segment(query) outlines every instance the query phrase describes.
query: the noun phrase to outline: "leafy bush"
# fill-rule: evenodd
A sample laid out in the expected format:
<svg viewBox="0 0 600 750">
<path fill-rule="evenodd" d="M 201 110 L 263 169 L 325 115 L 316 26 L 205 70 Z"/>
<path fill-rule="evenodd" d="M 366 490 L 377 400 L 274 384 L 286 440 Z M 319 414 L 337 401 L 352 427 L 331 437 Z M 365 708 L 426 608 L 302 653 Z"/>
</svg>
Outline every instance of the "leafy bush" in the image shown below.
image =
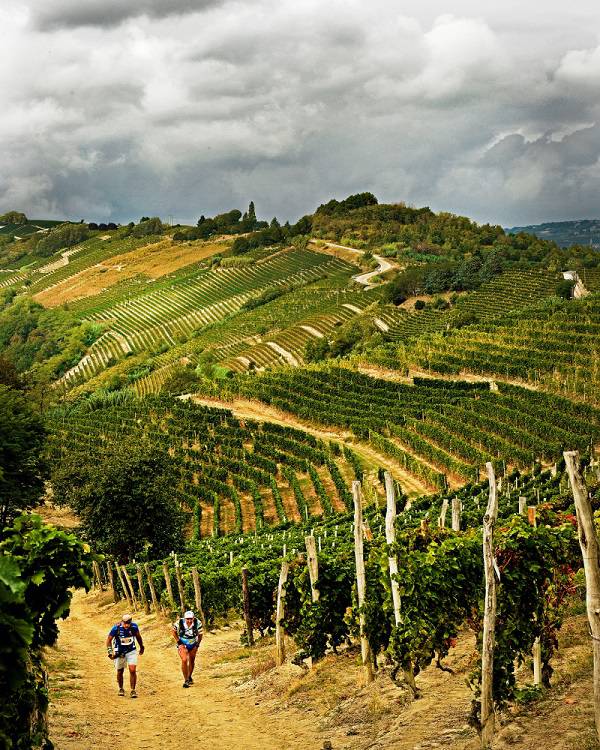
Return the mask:
<svg viewBox="0 0 600 750">
<path fill-rule="evenodd" d="M 0 708 L 0 743 L 1 747 L 25 750 L 37 747 L 51 747 L 47 737 L 46 712 L 48 703 L 45 674 L 42 661 L 42 649 L 55 643 L 58 634 L 57 619 L 68 617 L 73 587 L 89 587 L 92 559 L 89 547 L 81 543 L 75 536 L 43 524 L 40 518 L 35 516 L 19 516 L 12 526 L 4 529 L 0 546 L 0 693 L 3 699 Z"/>
</svg>

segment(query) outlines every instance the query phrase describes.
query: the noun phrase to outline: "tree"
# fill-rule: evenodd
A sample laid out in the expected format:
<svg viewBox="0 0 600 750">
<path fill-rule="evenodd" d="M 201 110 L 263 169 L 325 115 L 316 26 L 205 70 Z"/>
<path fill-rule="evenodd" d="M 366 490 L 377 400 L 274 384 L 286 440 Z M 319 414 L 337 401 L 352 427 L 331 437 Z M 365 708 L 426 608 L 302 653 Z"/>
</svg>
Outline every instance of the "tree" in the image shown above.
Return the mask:
<svg viewBox="0 0 600 750">
<path fill-rule="evenodd" d="M 27 224 L 28 220 L 26 215 L 24 213 L 16 211 L 10 211 L 0 216 L 0 224 L 7 224 L 22 225 Z"/>
<path fill-rule="evenodd" d="M 35 253 L 43 257 L 47 257 L 57 251 L 66 248 L 71 247 L 83 241 L 89 237 L 89 231 L 86 225 L 65 223 L 53 229 L 40 239 L 35 248 Z"/>
<path fill-rule="evenodd" d="M 23 394 L 4 385 L 0 385 L 0 528 L 2 528 L 23 510 L 33 507 L 38 503 L 42 494 L 46 472 L 46 465 L 42 455 L 46 433 L 40 418 L 34 413 L 29 402 Z"/>
<path fill-rule="evenodd" d="M 0 693 L 3 699 L 0 705 L 0 747 L 13 748 L 53 747 L 48 740 L 46 713 L 48 704 L 47 683 L 43 662 L 42 649 L 55 643 L 58 634 L 57 619 L 68 617 L 72 593 L 71 588 L 79 587 L 89 588 L 93 557 L 88 546 L 82 543 L 73 535 L 43 524 L 38 515 L 23 515 L 16 519 L 13 526 L 3 529 L 0 547 Z"/>
<path fill-rule="evenodd" d="M 3 354 L 0 354 L 0 384 L 4 385 L 15 390 L 23 390 L 23 383 L 19 374 L 13 362 Z"/>
<path fill-rule="evenodd" d="M 162 234 L 163 230 L 163 226 L 159 217 L 154 217 L 150 218 L 143 218 L 138 225 L 133 228 L 132 232 L 132 236 L 140 238 L 145 236 Z"/>
<path fill-rule="evenodd" d="M 256 222 L 256 217 L 255 206 L 253 201 L 250 201 L 248 209 L 247 217 L 249 221 Z"/>
<path fill-rule="evenodd" d="M 80 515 L 85 533 L 98 550 L 122 561 L 147 554 L 151 558 L 159 558 L 180 547 L 183 542 L 183 528 L 184 516 L 173 494 L 179 478 L 168 454 L 160 454 L 145 445 L 119 443 L 93 455 L 74 451 L 63 458 L 53 472 L 52 483 L 56 501 L 68 504 Z"/>
<path fill-rule="evenodd" d="M 384 294 L 386 300 L 397 305 L 400 304 L 410 297 L 422 292 L 423 286 L 423 271 L 417 267 L 411 267 L 401 272 L 385 287 Z"/>
</svg>

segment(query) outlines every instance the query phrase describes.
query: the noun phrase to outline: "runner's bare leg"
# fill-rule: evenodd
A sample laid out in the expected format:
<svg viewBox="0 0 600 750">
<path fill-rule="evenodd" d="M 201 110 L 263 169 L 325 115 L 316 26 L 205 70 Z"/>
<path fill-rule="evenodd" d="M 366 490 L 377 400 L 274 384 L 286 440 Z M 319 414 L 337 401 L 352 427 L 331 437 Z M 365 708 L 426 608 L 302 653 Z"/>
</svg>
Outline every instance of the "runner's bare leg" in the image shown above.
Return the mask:
<svg viewBox="0 0 600 750">
<path fill-rule="evenodd" d="M 136 686 L 136 680 L 137 676 L 136 671 L 136 665 L 129 665 L 129 670 L 130 686 L 131 690 L 134 690 Z M 121 687 L 122 685 L 122 673 L 121 671 Z"/>
<path fill-rule="evenodd" d="M 124 669 L 118 669 L 117 672 L 117 681 L 119 689 L 123 689 L 123 683 Z"/>
</svg>

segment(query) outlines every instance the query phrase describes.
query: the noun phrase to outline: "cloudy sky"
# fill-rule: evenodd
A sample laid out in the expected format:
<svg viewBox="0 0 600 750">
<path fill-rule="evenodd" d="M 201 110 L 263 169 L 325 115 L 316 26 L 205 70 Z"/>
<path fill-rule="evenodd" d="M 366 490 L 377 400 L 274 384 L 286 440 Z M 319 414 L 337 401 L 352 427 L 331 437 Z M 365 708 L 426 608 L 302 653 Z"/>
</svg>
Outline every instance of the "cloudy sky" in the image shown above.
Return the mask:
<svg viewBox="0 0 600 750">
<path fill-rule="evenodd" d="M 600 4 L 594 0 L 447 0 L 118 0 L 0 0 L 0 210 L 18 209 L 37 217 L 127 221 L 145 214 L 188 221 L 255 201 L 259 215 L 292 220 L 330 198 L 370 189 L 383 201 L 426 205 L 505 225 L 600 216 Z"/>
</svg>

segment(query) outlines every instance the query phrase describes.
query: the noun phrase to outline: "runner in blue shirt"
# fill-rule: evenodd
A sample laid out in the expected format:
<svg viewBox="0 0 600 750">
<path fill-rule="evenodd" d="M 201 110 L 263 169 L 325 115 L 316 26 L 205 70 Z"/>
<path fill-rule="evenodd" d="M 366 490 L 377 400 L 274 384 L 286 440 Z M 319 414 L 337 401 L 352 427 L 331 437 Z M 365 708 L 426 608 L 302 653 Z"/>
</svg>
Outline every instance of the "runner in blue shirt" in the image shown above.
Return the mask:
<svg viewBox="0 0 600 750">
<path fill-rule="evenodd" d="M 118 696 L 124 696 L 123 677 L 126 663 L 129 671 L 131 698 L 137 698 L 136 685 L 136 672 L 137 658 L 136 639 L 139 644 L 139 654 L 144 654 L 144 647 L 138 625 L 132 621 L 132 614 L 124 614 L 120 622 L 112 627 L 106 639 L 106 645 L 109 659 L 114 660 L 119 688 Z"/>
</svg>

